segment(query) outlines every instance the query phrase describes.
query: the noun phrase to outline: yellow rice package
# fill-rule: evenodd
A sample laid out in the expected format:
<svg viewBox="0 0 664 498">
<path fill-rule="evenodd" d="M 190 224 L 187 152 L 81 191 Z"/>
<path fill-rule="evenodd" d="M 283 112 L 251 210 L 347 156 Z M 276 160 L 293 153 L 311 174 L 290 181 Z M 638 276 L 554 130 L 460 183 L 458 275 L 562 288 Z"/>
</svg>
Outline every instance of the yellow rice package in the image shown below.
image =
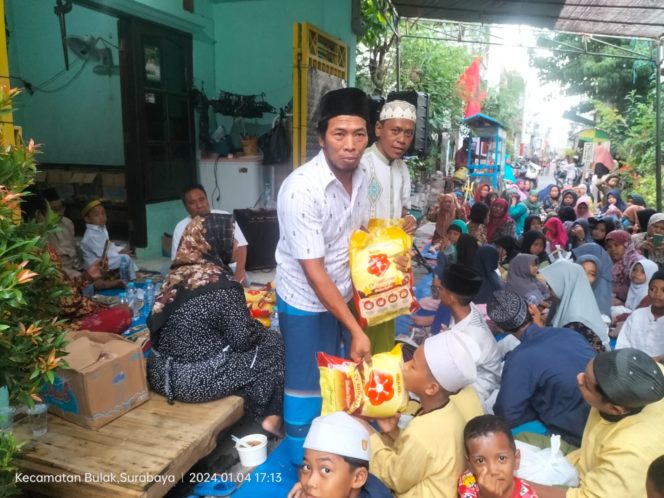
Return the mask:
<svg viewBox="0 0 664 498">
<path fill-rule="evenodd" d="M 354 287 L 354 300 L 362 326 L 373 326 L 411 312 L 415 302 L 412 287 L 412 272 L 402 273 L 393 261 L 395 257 L 410 254 L 412 239 L 400 226 L 401 220 L 381 219 L 370 219 L 368 232 L 358 230 L 352 234 L 349 247 L 351 276 Z"/>
<path fill-rule="evenodd" d="M 320 374 L 320 384 L 323 401 L 322 415 L 341 411 L 370 418 L 384 418 L 393 416 L 405 408 L 408 401 L 408 395 L 404 385 L 402 369 L 403 363 L 401 345 L 397 345 L 389 352 L 373 355 L 371 367 L 365 363 L 361 364 L 345 359 L 319 352 L 317 358 Z"/>
</svg>

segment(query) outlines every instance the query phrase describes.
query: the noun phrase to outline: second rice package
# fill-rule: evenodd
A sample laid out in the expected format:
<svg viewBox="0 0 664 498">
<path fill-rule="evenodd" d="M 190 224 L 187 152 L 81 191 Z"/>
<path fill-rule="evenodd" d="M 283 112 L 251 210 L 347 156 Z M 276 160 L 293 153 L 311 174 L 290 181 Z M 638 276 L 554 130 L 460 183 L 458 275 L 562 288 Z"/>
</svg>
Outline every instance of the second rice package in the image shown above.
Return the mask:
<svg viewBox="0 0 664 498">
<path fill-rule="evenodd" d="M 321 393 L 323 398 L 322 415 L 341 411 L 371 418 L 383 418 L 390 417 L 403 410 L 408 403 L 408 395 L 404 385 L 402 369 L 403 361 L 401 345 L 397 345 L 389 352 L 373 355 L 371 367 L 365 363 L 361 364 L 345 359 L 319 352 L 317 358 L 320 374 Z"/>
<path fill-rule="evenodd" d="M 354 298 L 361 324 L 372 326 L 388 321 L 398 316 L 410 313 L 414 302 L 411 272 L 401 272 L 393 261 L 396 256 L 409 255 L 413 240 L 399 225 L 399 220 L 372 219 L 369 223 L 369 232 L 358 230 L 353 233 L 350 240 L 350 259 L 351 275 L 354 287 Z"/>
</svg>

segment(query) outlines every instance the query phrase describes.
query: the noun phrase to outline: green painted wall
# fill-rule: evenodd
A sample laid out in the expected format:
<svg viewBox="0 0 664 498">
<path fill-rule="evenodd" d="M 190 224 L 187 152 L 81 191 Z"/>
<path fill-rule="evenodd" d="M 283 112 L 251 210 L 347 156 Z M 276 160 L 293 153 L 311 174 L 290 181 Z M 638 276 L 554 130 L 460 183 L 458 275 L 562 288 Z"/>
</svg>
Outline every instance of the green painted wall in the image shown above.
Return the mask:
<svg viewBox="0 0 664 498">
<path fill-rule="evenodd" d="M 242 94 L 256 94 L 265 93 L 267 101 L 277 108 L 285 106 L 292 97 L 292 68 L 293 22 L 307 22 L 340 39 L 348 45 L 350 70 L 349 81 L 354 83 L 356 37 L 351 30 L 351 0 L 259 0 L 225 1 L 221 0 L 212 5 L 216 44 L 216 89 Z M 266 119 L 272 120 L 273 115 L 266 115 Z"/>
<path fill-rule="evenodd" d="M 65 72 L 58 20 L 53 11 L 54 3 L 42 0 L 5 0 L 6 7 L 10 74 L 30 82 L 36 90 L 32 96 L 26 90 L 16 101 L 15 123 L 22 126 L 24 138 L 32 138 L 43 146 L 39 161 L 46 162 L 120 166 L 124 164 L 119 74 L 110 76 L 95 74 L 93 70 L 98 63 L 91 60 L 84 64 L 70 52 L 70 70 Z M 115 64 L 118 60 L 117 41 L 116 18 L 76 5 L 66 17 L 68 35 L 100 37 L 107 41 L 106 46 L 99 40 L 97 47 L 110 46 Z M 20 80 L 14 78 L 12 85 L 21 86 Z"/>
<path fill-rule="evenodd" d="M 161 257 L 161 237 L 164 232 L 172 234 L 176 223 L 188 215 L 180 199 L 172 201 L 150 204 L 146 205 L 146 212 L 148 223 L 148 241 L 149 243 L 147 248 L 137 250 L 137 256 L 142 259 L 149 259 Z"/>
</svg>

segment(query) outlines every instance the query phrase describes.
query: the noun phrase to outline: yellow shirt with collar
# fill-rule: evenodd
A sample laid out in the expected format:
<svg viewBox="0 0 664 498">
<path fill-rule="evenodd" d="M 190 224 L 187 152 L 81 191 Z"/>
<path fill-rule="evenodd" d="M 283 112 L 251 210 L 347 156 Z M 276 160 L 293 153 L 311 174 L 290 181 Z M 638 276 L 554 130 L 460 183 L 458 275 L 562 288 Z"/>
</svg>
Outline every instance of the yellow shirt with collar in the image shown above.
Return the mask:
<svg viewBox="0 0 664 498">
<path fill-rule="evenodd" d="M 395 494 L 396 498 L 457 498 L 457 479 L 465 467 L 465 454 L 463 441 L 464 417 L 454 403 L 450 402 L 444 407 L 415 417 L 393 442 L 388 436 L 377 434 L 371 435 L 371 449 L 370 472 L 386 484 Z"/>
<path fill-rule="evenodd" d="M 566 498 L 605 498 L 610 497 L 639 498 L 647 496 L 645 486 L 647 470 L 651 462 L 664 453 L 664 400 L 646 406 L 639 414 L 626 417 L 617 422 L 610 422 L 603 419 L 595 408 L 591 409 L 583 434 L 581 448 L 567 455 L 578 471 L 580 482 L 579 487 L 567 489 Z"/>
</svg>

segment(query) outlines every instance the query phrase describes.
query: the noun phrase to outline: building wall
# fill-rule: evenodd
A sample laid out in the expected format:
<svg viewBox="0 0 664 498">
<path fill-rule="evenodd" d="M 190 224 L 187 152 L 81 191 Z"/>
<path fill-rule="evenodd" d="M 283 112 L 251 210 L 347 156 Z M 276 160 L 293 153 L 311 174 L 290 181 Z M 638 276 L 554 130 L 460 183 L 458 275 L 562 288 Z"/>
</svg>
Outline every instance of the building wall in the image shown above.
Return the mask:
<svg viewBox="0 0 664 498">
<path fill-rule="evenodd" d="M 53 3 L 40 0 L 6 0 L 10 74 L 31 83 L 35 90 L 32 96 L 25 90 L 16 100 L 15 123 L 23 127 L 23 136 L 41 144 L 42 153 L 37 160 L 44 162 L 123 166 L 124 162 L 119 74 L 110 76 L 95 74 L 93 70 L 98 63 L 90 60 L 85 64 L 70 52 L 70 70 L 65 71 L 58 19 L 53 12 Z M 116 18 L 76 5 L 66 17 L 68 35 L 101 37 L 108 43 L 98 42 L 97 47 L 110 46 L 114 63 L 118 63 Z M 20 79 L 12 79 L 12 86 L 22 86 Z"/>
<path fill-rule="evenodd" d="M 290 0 L 286 2 L 278 0 L 245 0 L 232 2 L 220 2 L 212 5 L 212 16 L 214 21 L 215 39 L 217 44 L 215 65 L 217 89 L 245 95 L 265 93 L 267 101 L 277 108 L 286 106 L 292 97 L 293 43 L 293 23 L 298 22 L 307 22 L 340 39 L 348 45 L 350 72 L 350 81 L 354 83 L 356 37 L 351 30 L 351 0 Z M 271 120 L 274 115 L 266 115 L 266 119 Z"/>
<path fill-rule="evenodd" d="M 354 81 L 354 57 L 356 38 L 351 31 L 351 0 L 196 0 L 194 15 L 182 10 L 180 1 L 146 0 L 103 0 L 107 7 L 193 34 L 194 85 L 213 99 L 221 89 L 241 94 L 266 94 L 266 100 L 277 108 L 285 106 L 292 97 L 292 46 L 294 22 L 308 22 L 346 42 L 349 48 L 350 82 Z M 40 161 L 47 162 L 123 166 L 122 124 L 119 76 L 101 76 L 93 73 L 91 61 L 70 84 L 58 90 L 82 67 L 77 62 L 67 74 L 60 75 L 47 89 L 58 89 L 55 93 L 38 92 L 18 98 L 15 121 L 24 127 L 24 136 L 44 145 Z M 53 12 L 53 3 L 42 0 L 5 0 L 9 33 L 8 48 L 11 74 L 38 85 L 64 69 L 58 21 Z M 139 257 L 155 257 L 161 253 L 160 239 L 163 232 L 171 232 L 176 222 L 186 214 L 179 200 L 147 205 L 148 247 L 138 251 Z M 102 37 L 117 45 L 117 18 L 74 4 L 72 11 L 66 15 L 67 34 Z M 274 115 L 266 115 L 262 122 L 270 122 Z M 114 62 L 118 61 L 117 50 L 113 49 Z"/>
</svg>

